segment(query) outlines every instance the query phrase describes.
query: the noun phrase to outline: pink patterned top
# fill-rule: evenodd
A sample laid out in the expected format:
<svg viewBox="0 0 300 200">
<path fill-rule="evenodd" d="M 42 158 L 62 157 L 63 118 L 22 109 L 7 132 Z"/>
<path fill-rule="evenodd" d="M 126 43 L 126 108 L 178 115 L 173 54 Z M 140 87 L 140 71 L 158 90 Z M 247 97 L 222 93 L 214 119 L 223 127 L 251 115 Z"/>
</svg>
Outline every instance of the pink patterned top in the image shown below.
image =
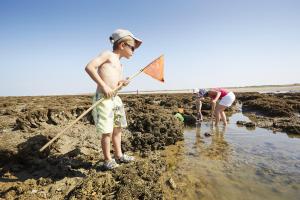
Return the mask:
<svg viewBox="0 0 300 200">
<path fill-rule="evenodd" d="M 225 89 L 221 88 L 215 88 L 211 90 L 221 92 L 221 94 L 220 99 L 221 99 L 229 93 L 230 92 Z M 216 97 L 214 96 L 209 96 L 213 99 Z"/>
</svg>

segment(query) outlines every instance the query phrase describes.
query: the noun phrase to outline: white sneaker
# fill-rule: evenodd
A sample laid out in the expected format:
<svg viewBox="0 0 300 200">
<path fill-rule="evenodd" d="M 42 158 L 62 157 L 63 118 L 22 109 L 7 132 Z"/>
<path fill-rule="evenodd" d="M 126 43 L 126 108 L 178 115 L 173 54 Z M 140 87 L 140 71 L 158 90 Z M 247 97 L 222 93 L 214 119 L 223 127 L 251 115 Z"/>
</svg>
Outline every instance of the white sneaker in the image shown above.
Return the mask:
<svg viewBox="0 0 300 200">
<path fill-rule="evenodd" d="M 103 167 L 105 170 L 109 170 L 119 167 L 119 164 L 115 161 L 117 160 L 113 159 L 109 161 L 106 161 L 104 162 Z"/>
<path fill-rule="evenodd" d="M 136 159 L 132 156 L 128 156 L 130 155 L 123 154 L 119 159 L 116 159 L 118 163 L 128 163 L 133 161 Z"/>
</svg>

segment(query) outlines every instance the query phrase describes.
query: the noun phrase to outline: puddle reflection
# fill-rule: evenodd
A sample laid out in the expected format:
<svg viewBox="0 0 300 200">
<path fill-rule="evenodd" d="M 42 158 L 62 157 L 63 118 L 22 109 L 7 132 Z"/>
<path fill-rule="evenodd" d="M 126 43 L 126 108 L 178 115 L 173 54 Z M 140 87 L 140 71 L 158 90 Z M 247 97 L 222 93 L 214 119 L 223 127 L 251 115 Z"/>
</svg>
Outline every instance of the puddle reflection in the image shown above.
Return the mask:
<svg viewBox="0 0 300 200">
<path fill-rule="evenodd" d="M 163 189 L 168 199 L 241 199 L 241 195 L 245 199 L 297 199 L 300 195 L 300 140 L 288 137 L 285 133 L 274 134 L 269 130 L 258 128 L 251 130 L 236 125 L 236 120 L 249 120 L 240 113 L 231 116 L 229 126 L 214 127 L 209 123 L 198 124 L 193 128 L 186 128 L 184 136 L 184 141 L 175 146 L 168 148 L 165 152 L 169 168 L 165 175 L 166 178 L 172 177 L 178 186 L 177 190 L 173 191 L 166 187 Z"/>
<path fill-rule="evenodd" d="M 193 148 L 195 149 L 195 151 L 199 157 L 208 157 L 209 159 L 220 160 L 227 160 L 230 154 L 230 146 L 228 142 L 226 141 L 225 136 L 227 127 L 224 126 L 219 128 L 220 127 L 213 127 L 211 124 L 208 129 L 205 128 L 201 129 L 201 125 L 197 125 L 195 129 L 195 137 L 194 141 L 195 141 Z M 193 138 L 188 138 L 191 139 Z"/>
</svg>

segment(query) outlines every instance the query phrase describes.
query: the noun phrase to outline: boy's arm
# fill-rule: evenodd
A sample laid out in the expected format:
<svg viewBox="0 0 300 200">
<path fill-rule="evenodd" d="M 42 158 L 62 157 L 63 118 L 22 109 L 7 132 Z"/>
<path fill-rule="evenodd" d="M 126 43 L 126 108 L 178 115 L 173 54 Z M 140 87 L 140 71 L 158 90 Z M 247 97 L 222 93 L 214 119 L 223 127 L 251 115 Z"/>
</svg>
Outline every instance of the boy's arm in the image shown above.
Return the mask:
<svg viewBox="0 0 300 200">
<path fill-rule="evenodd" d="M 128 76 L 125 80 L 120 80 L 118 83 L 118 87 L 121 86 L 121 88 L 120 89 L 125 86 L 126 86 L 130 83 L 129 78 Z"/>
<path fill-rule="evenodd" d="M 113 96 L 113 92 L 111 88 L 106 85 L 106 84 L 99 75 L 98 72 L 98 68 L 108 60 L 110 56 L 109 52 L 104 52 L 89 62 L 85 68 L 85 70 L 89 75 L 97 84 L 103 91 L 104 95 L 108 97 L 109 97 Z"/>
</svg>

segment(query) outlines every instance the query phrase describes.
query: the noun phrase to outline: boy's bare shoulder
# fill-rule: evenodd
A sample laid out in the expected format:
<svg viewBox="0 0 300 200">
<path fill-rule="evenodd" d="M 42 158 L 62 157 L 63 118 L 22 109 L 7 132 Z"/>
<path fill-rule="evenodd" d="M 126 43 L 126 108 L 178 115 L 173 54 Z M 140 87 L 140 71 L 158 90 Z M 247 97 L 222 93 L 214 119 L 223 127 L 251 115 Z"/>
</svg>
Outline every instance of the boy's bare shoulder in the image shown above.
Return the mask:
<svg viewBox="0 0 300 200">
<path fill-rule="evenodd" d="M 101 52 L 98 57 L 104 57 L 108 59 L 109 58 L 113 56 L 113 52 L 108 50 L 104 50 L 106 51 Z"/>
<path fill-rule="evenodd" d="M 90 61 L 91 64 L 95 66 L 101 66 L 101 65 L 109 60 L 111 60 L 112 56 L 113 56 L 113 52 L 112 52 L 108 50 L 102 52 L 101 53 Z"/>
</svg>

